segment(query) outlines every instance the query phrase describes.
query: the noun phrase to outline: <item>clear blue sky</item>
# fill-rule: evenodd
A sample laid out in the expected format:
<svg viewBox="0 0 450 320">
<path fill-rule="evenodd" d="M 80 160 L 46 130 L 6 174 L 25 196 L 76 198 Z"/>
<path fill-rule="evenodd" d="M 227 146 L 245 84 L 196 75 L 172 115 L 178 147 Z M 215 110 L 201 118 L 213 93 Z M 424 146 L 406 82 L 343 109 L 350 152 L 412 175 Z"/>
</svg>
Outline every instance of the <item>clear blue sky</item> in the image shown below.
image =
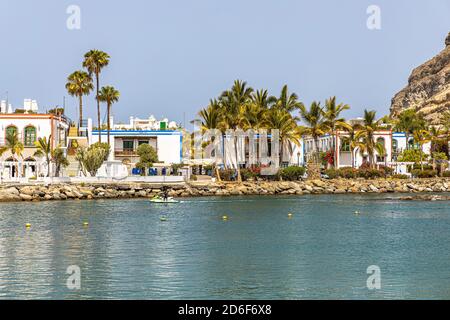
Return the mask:
<svg viewBox="0 0 450 320">
<path fill-rule="evenodd" d="M 64 87 L 67 75 L 80 68 L 83 54 L 93 48 L 104 50 L 111 55 L 111 64 L 104 72 L 101 79 L 102 85 L 111 84 L 121 91 L 121 101 L 114 106 L 115 118 L 126 122 L 129 115 L 145 117 L 152 114 L 182 122 L 184 112 L 188 121 L 212 98 L 231 85 L 234 79 L 245 79 L 253 88 L 266 88 L 276 96 L 285 82 L 306 103 L 336 95 L 340 101 L 350 104 L 352 108 L 345 116 L 350 117 L 361 115 L 363 108 L 371 108 L 387 114 L 392 96 L 406 85 L 411 70 L 443 49 L 445 37 L 450 30 L 450 0 L 372 0 L 312 1 L 290 0 L 166 0 L 162 1 L 136 0 L 123 1 L 101 0 L 0 0 L 0 42 L 0 94 L 3 99 L 7 90 L 13 106 L 20 106 L 24 98 L 37 99 L 42 110 L 62 103 L 62 97 L 67 94 Z M 73 3 L 81 7 L 81 30 L 66 29 L 67 7 Z M 368 30 L 366 9 L 373 3 L 381 8 L 381 30 Z M 67 98 L 68 115 L 75 119 L 77 101 L 73 98 Z M 86 115 L 94 117 L 95 103 L 93 96 L 85 102 Z"/>
</svg>

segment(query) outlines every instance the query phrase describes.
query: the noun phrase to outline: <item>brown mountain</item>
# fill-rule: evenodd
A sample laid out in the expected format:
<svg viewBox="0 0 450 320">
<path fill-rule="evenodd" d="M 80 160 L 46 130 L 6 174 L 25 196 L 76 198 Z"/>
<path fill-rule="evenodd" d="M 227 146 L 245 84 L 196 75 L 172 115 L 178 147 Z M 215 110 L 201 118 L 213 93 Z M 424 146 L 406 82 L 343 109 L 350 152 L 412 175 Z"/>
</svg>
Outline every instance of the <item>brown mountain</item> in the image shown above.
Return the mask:
<svg viewBox="0 0 450 320">
<path fill-rule="evenodd" d="M 407 86 L 394 96 L 390 109 L 392 117 L 396 117 L 401 112 L 406 109 L 413 108 L 418 112 L 422 113 L 430 123 L 437 123 L 441 114 L 445 111 L 450 110 L 450 32 L 445 41 L 446 48 L 433 58 L 413 70 L 409 78 Z"/>
</svg>

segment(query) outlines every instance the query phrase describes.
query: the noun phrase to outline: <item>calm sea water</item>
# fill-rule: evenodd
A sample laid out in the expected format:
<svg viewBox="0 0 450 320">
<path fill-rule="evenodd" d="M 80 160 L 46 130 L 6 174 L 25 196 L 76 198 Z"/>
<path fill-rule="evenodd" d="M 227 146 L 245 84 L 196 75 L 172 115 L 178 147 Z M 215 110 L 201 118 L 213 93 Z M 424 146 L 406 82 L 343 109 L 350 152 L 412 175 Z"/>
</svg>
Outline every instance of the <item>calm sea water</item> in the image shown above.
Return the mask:
<svg viewBox="0 0 450 320">
<path fill-rule="evenodd" d="M 145 200 L 113 200 L 0 204 L 0 299 L 14 298 L 29 299 L 117 299 L 318 299 L 322 298 L 351 299 L 379 299 L 398 298 L 450 299 L 450 202 L 412 202 L 389 199 L 384 195 L 322 195 L 317 196 L 275 197 L 209 198 L 184 199 L 180 204 L 153 204 Z M 375 264 L 381 268 L 381 290 L 371 291 L 366 288 L 367 267 Z M 66 287 L 67 266 L 78 265 L 81 270 L 81 289 L 73 292 Z M 26 230 L 25 223 L 32 223 L 31 229 Z M 222 215 L 228 215 L 228 221 L 222 221 Z M 88 227 L 82 226 L 85 221 L 90 222 Z M 288 213 L 293 213 L 292 219 L 288 219 Z"/>
</svg>

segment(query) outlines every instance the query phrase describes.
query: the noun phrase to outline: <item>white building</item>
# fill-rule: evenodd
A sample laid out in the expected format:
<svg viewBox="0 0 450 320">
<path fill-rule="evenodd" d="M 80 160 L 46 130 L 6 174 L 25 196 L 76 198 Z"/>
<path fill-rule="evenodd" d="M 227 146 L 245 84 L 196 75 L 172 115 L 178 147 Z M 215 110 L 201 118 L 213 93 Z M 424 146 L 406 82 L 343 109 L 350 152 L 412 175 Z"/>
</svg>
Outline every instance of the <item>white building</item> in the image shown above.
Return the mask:
<svg viewBox="0 0 450 320">
<path fill-rule="evenodd" d="M 130 169 L 139 161 L 139 157 L 137 153 L 137 148 L 142 144 L 148 144 L 156 150 L 158 156 L 158 160 L 166 165 L 182 163 L 182 142 L 183 138 L 182 131 L 169 128 L 176 128 L 176 123 L 167 121 L 167 119 L 157 121 L 152 117 L 146 120 L 130 117 L 130 124 L 114 124 L 111 118 L 111 122 L 110 141 L 111 151 L 109 158 L 110 161 L 119 160 L 124 164 L 129 165 Z M 103 142 L 107 142 L 107 130 L 92 130 L 92 121 L 88 121 L 89 125 L 88 132 L 88 140 L 90 145 L 100 141 L 99 136 Z"/>
<path fill-rule="evenodd" d="M 35 156 L 36 148 L 35 143 L 38 138 L 46 137 L 50 142 L 52 148 L 60 147 L 64 149 L 66 148 L 67 135 L 69 127 L 69 120 L 65 117 L 61 115 L 45 114 L 38 113 L 38 107 L 36 101 L 26 99 L 24 102 L 24 108 L 15 110 L 18 113 L 12 113 L 11 107 L 6 108 L 6 103 L 1 103 L 0 124 L 0 148 L 6 148 L 6 151 L 0 155 L 0 177 L 7 180 L 13 178 L 45 176 L 47 172 L 47 166 L 45 159 Z M 19 140 L 25 148 L 21 154 L 12 154 L 8 147 L 7 135 L 16 134 Z"/>
</svg>

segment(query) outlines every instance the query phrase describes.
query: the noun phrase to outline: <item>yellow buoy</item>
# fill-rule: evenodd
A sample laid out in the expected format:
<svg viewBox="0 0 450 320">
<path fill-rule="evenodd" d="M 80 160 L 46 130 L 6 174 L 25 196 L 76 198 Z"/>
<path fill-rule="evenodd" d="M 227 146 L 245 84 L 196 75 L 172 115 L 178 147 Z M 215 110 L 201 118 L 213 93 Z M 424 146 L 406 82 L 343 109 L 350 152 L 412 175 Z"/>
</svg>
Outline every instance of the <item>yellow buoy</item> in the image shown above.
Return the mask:
<svg viewBox="0 0 450 320">
<path fill-rule="evenodd" d="M 359 215 L 361 213 L 359 211 L 355 211 L 354 213 L 355 215 Z"/>
<path fill-rule="evenodd" d="M 164 222 L 168 220 L 164 217 L 160 217 L 160 221 Z"/>
<path fill-rule="evenodd" d="M 225 215 L 223 216 L 222 217 L 223 220 L 228 220 L 228 216 Z"/>
<path fill-rule="evenodd" d="M 30 223 L 26 223 L 25 227 L 27 228 L 31 228 L 31 224 Z"/>
<path fill-rule="evenodd" d="M 290 212 L 288 215 L 288 218 L 292 218 L 293 216 L 292 212 L 291 214 Z"/>
<path fill-rule="evenodd" d="M 89 224 L 88 222 L 84 222 L 83 225 L 84 226 L 86 227 L 90 225 Z"/>
</svg>

